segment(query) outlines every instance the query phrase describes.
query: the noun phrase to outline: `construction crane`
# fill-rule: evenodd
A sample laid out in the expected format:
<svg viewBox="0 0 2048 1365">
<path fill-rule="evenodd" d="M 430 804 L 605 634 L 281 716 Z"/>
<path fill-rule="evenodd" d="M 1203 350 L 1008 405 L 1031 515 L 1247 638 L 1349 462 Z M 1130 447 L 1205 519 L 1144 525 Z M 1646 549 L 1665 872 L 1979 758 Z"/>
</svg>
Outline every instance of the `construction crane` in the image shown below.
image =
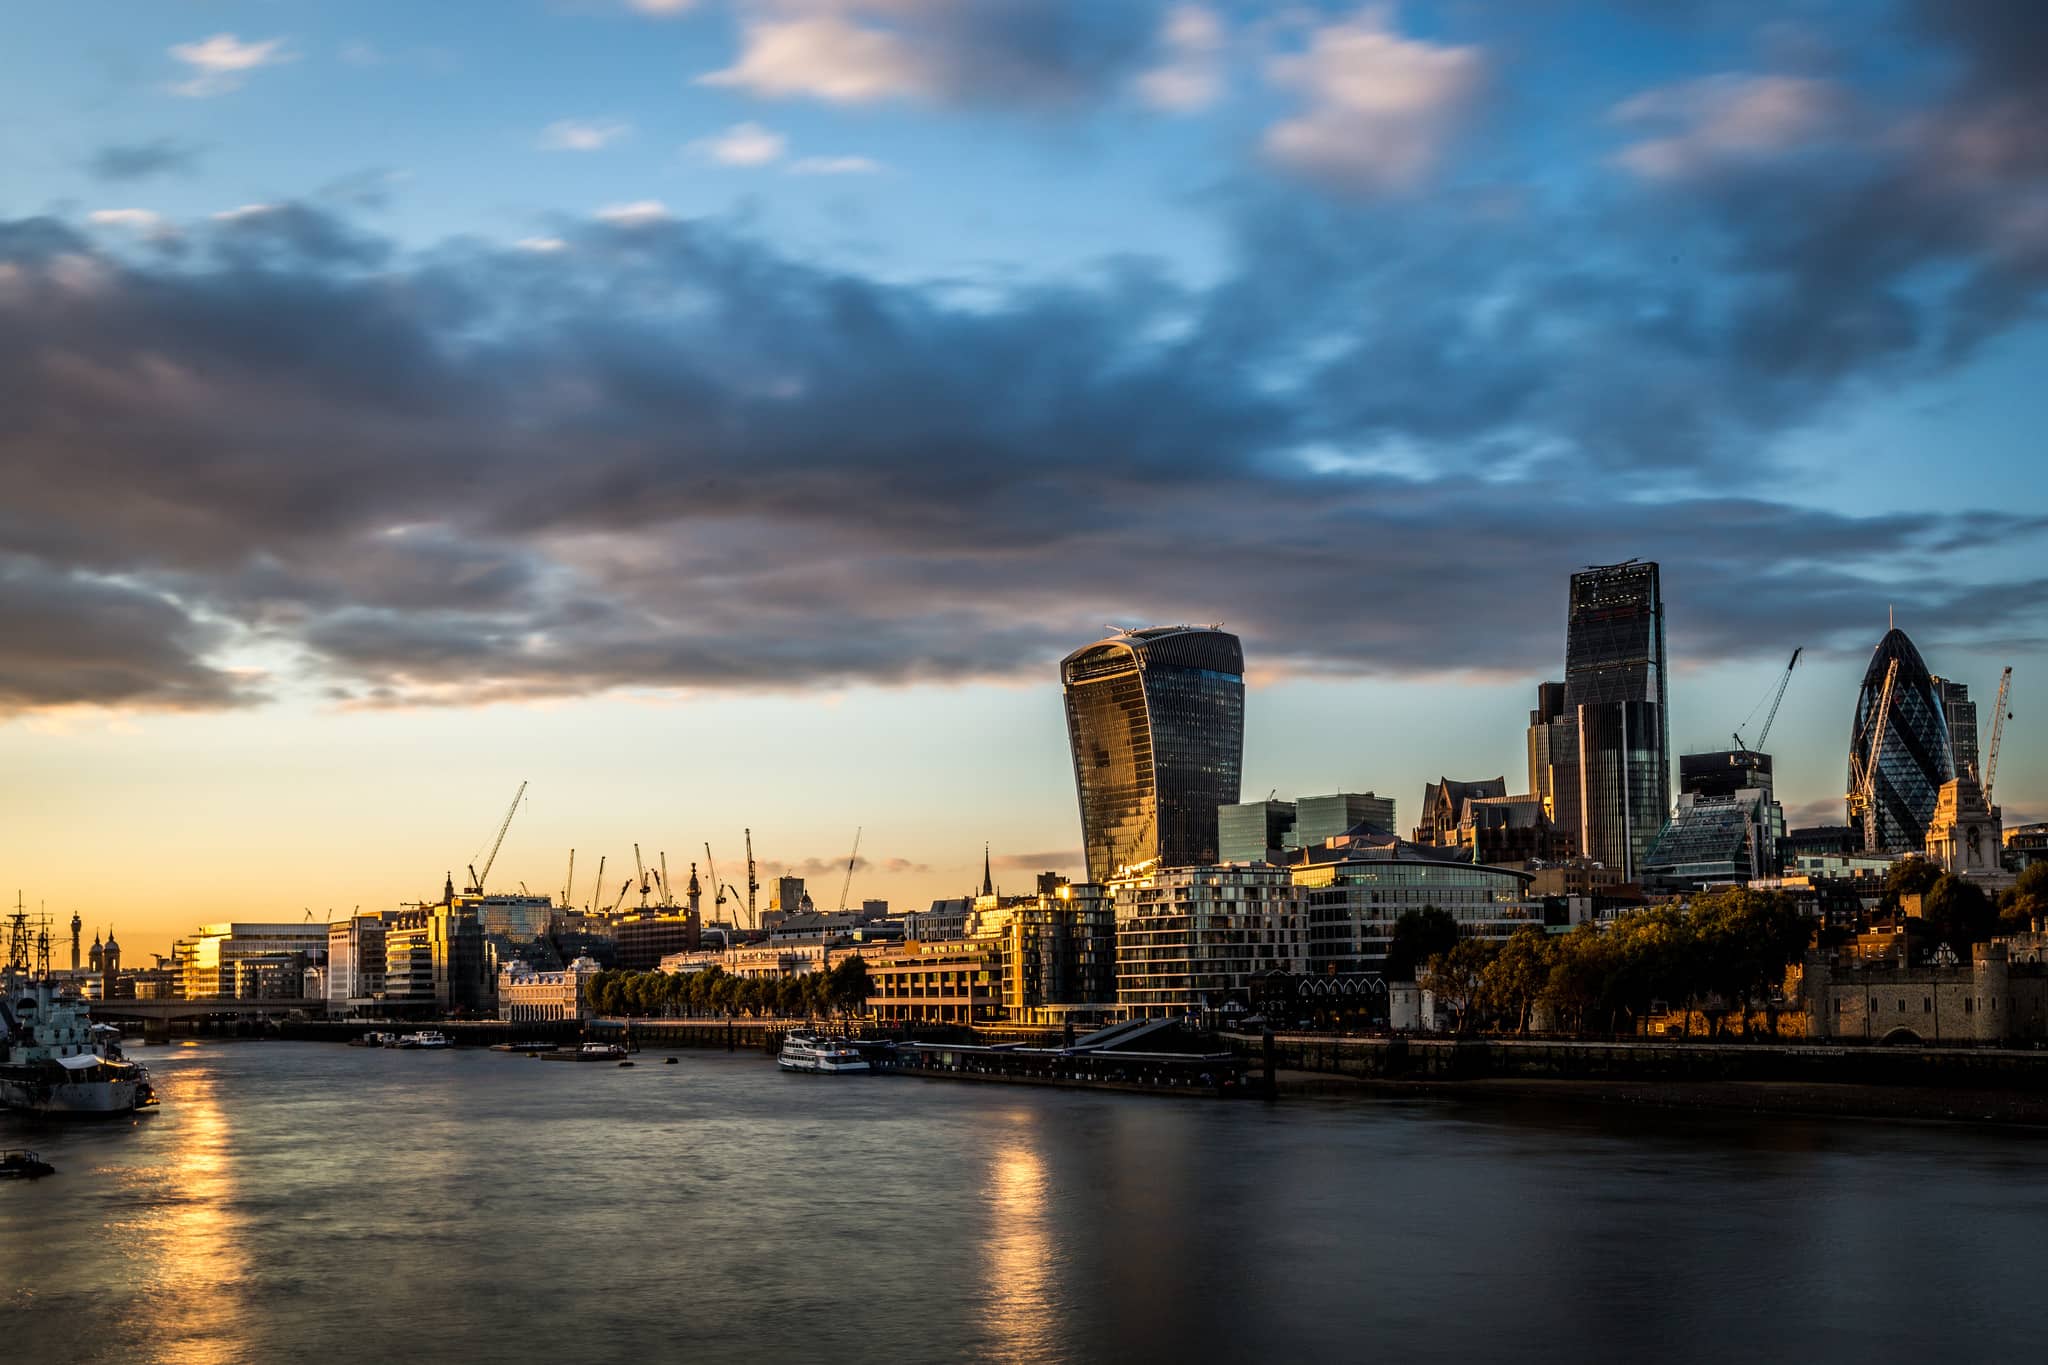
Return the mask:
<svg viewBox="0 0 2048 1365">
<path fill-rule="evenodd" d="M 645 865 L 642 857 L 640 845 L 635 841 L 634 846 L 636 865 L 636 880 L 638 887 L 641 907 L 645 909 L 650 888 Z"/>
<path fill-rule="evenodd" d="M 568 870 L 563 887 L 561 902 L 562 907 L 566 910 L 570 907 L 572 900 L 575 857 L 575 850 L 572 846 L 569 852 Z"/>
<path fill-rule="evenodd" d="M 601 855 L 599 866 L 593 886 L 593 893 L 589 906 L 589 912 L 594 913 L 599 909 L 604 881 L 604 872 L 606 860 L 606 855 Z"/>
<path fill-rule="evenodd" d="M 841 913 L 846 910 L 851 880 L 855 868 L 862 829 L 857 826 L 856 837 L 849 857 L 838 908 Z"/>
<path fill-rule="evenodd" d="M 607 913 L 613 916 L 617 915 L 627 894 L 635 883 L 629 879 L 622 883 L 621 889 L 612 905 Z"/>
<path fill-rule="evenodd" d="M 659 881 L 662 893 L 662 902 L 665 906 L 672 907 L 676 904 L 666 865 L 666 855 L 664 850 L 659 853 L 660 868 L 659 873 Z"/>
<path fill-rule="evenodd" d="M 1888 666 L 1878 705 L 1872 721 L 1867 749 L 1863 751 L 1852 751 L 1852 789 L 1847 795 L 1851 818 L 1863 824 L 1865 836 L 1864 845 L 1867 850 L 1876 848 L 1876 833 L 1874 815 L 1874 787 L 1879 766 L 1898 669 L 1898 661 L 1895 657 Z"/>
<path fill-rule="evenodd" d="M 745 830 L 745 842 L 747 858 L 747 894 L 748 930 L 752 931 L 758 923 L 756 915 L 756 895 L 759 886 L 756 865 L 751 846 L 751 832 L 750 827 Z"/>
<path fill-rule="evenodd" d="M 718 878 L 713 857 L 707 841 L 704 846 L 706 855 L 706 865 L 714 891 L 714 918 L 719 922 L 724 922 L 724 913 L 726 901 L 725 885 Z"/>
<path fill-rule="evenodd" d="M 2006 666 L 2003 671 L 1997 697 L 1992 733 L 1986 760 L 1983 787 L 1983 798 L 1988 807 L 1991 803 L 2004 722 L 2012 717 L 2009 709 L 2012 673 L 2012 667 Z"/>
<path fill-rule="evenodd" d="M 1759 752 L 1763 749 L 1781 704 L 1793 672 L 1803 653 L 1803 646 L 1795 648 L 1776 686 L 1765 721 L 1753 748 L 1744 741 L 1738 729 L 1733 736 L 1737 749 L 1743 752 Z"/>
<path fill-rule="evenodd" d="M 483 895 L 484 881 L 489 875 L 510 824 L 518 809 L 528 785 L 527 781 L 522 781 L 498 829 L 480 874 L 476 870 L 473 863 L 470 868 L 472 875 L 471 895 Z"/>
</svg>

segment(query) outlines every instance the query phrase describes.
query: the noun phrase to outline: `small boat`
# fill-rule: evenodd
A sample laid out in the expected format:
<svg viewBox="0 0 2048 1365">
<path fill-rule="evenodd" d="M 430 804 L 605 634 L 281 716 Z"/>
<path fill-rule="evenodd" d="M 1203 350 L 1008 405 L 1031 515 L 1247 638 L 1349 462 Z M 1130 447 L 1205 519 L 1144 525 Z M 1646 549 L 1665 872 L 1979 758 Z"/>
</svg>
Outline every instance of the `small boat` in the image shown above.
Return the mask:
<svg viewBox="0 0 2048 1365">
<path fill-rule="evenodd" d="M 0 1152 L 0 1178 L 34 1180 L 55 1173 L 55 1168 L 41 1160 L 38 1153 L 24 1149 L 11 1149 Z"/>
<path fill-rule="evenodd" d="M 607 1061 L 627 1058 L 627 1051 L 622 1045 L 607 1043 L 584 1043 L 576 1053 L 578 1061 Z"/>
<path fill-rule="evenodd" d="M 832 1074 L 866 1072 L 870 1069 L 869 1064 L 856 1049 L 846 1043 L 804 1034 L 787 1035 L 778 1057 L 778 1066 L 785 1071 L 812 1074 Z"/>
<path fill-rule="evenodd" d="M 413 1034 L 401 1045 L 421 1049 L 444 1049 L 452 1046 L 452 1042 L 445 1034 L 435 1030 L 424 1030 Z"/>
</svg>

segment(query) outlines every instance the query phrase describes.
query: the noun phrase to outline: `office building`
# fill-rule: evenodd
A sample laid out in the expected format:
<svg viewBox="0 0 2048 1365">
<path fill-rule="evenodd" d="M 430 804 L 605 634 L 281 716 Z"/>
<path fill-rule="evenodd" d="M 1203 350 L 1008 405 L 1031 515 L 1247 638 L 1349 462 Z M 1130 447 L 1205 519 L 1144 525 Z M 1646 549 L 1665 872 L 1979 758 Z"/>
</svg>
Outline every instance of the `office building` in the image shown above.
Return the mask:
<svg viewBox="0 0 2048 1365">
<path fill-rule="evenodd" d="M 1206 1011 L 1234 1012 L 1250 1009 L 1255 978 L 1274 971 L 1299 974 L 1306 968 L 1307 924 L 1301 896 L 1288 869 L 1255 865 L 1164 868 L 1113 881 L 1108 889 L 1115 904 L 1117 1000 L 1127 1018 L 1159 1018 Z"/>
<path fill-rule="evenodd" d="M 616 944 L 616 965 L 621 970 L 643 972 L 655 970 L 663 959 L 672 954 L 696 951 L 700 946 L 701 926 L 698 917 L 684 910 L 650 906 L 645 910 L 629 912 L 615 921 L 613 928 Z"/>
<path fill-rule="evenodd" d="M 1564 683 L 1546 681 L 1538 686 L 1538 705 L 1531 711 L 1527 737 L 1528 791 L 1541 799 L 1546 816 L 1554 823 L 1576 831 L 1576 770 L 1574 737 L 1564 727 Z M 1561 790 L 1565 796 L 1561 815 L 1559 802 Z"/>
<path fill-rule="evenodd" d="M 330 1014 L 366 1009 L 384 991 L 386 965 L 385 948 L 386 926 L 382 916 L 360 914 L 327 925 L 327 961 L 326 996 Z"/>
<path fill-rule="evenodd" d="M 301 972 L 305 966 L 324 964 L 329 936 L 329 925 L 309 923 L 226 922 L 199 926 L 194 934 L 175 941 L 170 961 L 181 999 L 234 997 L 238 983 L 235 963 L 242 958 L 296 959 Z M 275 978 L 260 976 L 251 980 L 266 982 Z M 97 942 L 94 956 L 101 955 Z"/>
<path fill-rule="evenodd" d="M 1531 873 L 1472 862 L 1452 850 L 1433 848 L 1382 834 L 1364 834 L 1348 840 L 1341 847 L 1309 850 L 1289 869 L 1307 916 L 1307 969 L 1311 975 L 1382 972 L 1395 925 L 1402 914 L 1432 906 L 1453 915 L 1462 936 L 1504 940 L 1523 927 L 1544 925 L 1544 906 L 1528 894 Z"/>
<path fill-rule="evenodd" d="M 1116 1003 L 1116 920 L 1113 902 L 1104 888 L 1090 884 L 1071 885 L 1061 881 L 1029 897 L 997 898 L 994 904 L 976 905 L 965 937 L 993 948 L 1001 1011 L 1012 1022 L 1049 1023 L 1070 1007 L 1102 1007 Z"/>
<path fill-rule="evenodd" d="M 1921 852 L 1942 786 L 1955 776 L 1949 726 L 1933 679 L 1917 649 L 1903 631 L 1893 627 L 1878 643 L 1864 677 L 1854 712 L 1850 750 L 1848 820 L 1861 831 L 1861 848 L 1867 852 Z M 1880 736 L 1877 723 L 1889 676 L 1892 680 L 1890 701 Z"/>
<path fill-rule="evenodd" d="M 1742 790 L 1761 790 L 1767 793 L 1773 791 L 1772 762 L 1770 754 L 1743 749 L 1705 752 L 1681 755 L 1679 761 L 1679 792 L 1711 797 L 1729 797 Z"/>
<path fill-rule="evenodd" d="M 385 1004 L 435 1016 L 494 1012 L 496 972 L 476 910 L 453 904 L 452 892 L 442 903 L 409 906 L 381 914 L 385 924 Z"/>
<path fill-rule="evenodd" d="M 499 1019 L 522 1023 L 579 1020 L 590 1017 L 587 993 L 587 982 L 600 971 L 599 964 L 589 957 L 578 957 L 560 971 L 539 970 L 522 961 L 506 965 L 498 975 L 496 990 Z"/>
<path fill-rule="evenodd" d="M 1931 680 L 1947 724 L 1954 775 L 1981 777 L 1977 714 L 1977 704 L 1970 700 L 1968 685 L 1937 676 Z"/>
<path fill-rule="evenodd" d="M 555 908 L 551 896 L 513 893 L 491 893 L 481 895 L 455 894 L 451 900 L 455 907 L 473 911 L 486 935 L 502 935 L 522 944 L 547 934 Z"/>
<path fill-rule="evenodd" d="M 1368 793 L 1339 793 L 1322 796 L 1302 797 L 1297 801 L 1294 846 L 1308 848 L 1322 844 L 1328 839 L 1344 835 L 1362 825 L 1390 834 L 1395 831 L 1395 800 Z"/>
<path fill-rule="evenodd" d="M 1629 877 L 1666 821 L 1670 806 L 1665 626 L 1658 564 L 1632 560 L 1621 564 L 1592 567 L 1571 576 L 1562 720 L 1574 723 L 1571 759 L 1577 774 L 1577 844 L 1586 856 L 1620 867 Z M 1556 762 L 1564 745 L 1553 741 L 1551 758 Z"/>
<path fill-rule="evenodd" d="M 1257 802 L 1222 805 L 1218 810 L 1219 847 L 1217 860 L 1224 863 L 1277 861 L 1289 847 L 1298 846 L 1292 841 L 1297 815 L 1296 803 L 1289 801 L 1267 800 Z"/>
<path fill-rule="evenodd" d="M 1219 855 L 1218 807 L 1239 802 L 1244 712 L 1243 657 L 1238 638 L 1216 628 L 1173 626 L 1118 633 L 1074 652 L 1061 661 L 1061 674 L 1089 882 L 1099 885 L 1139 869 L 1213 864 Z"/>
<path fill-rule="evenodd" d="M 1674 815 L 1641 860 L 1640 878 L 1646 886 L 1657 890 L 1684 891 L 1719 885 L 1740 885 L 1755 879 L 1777 876 L 1782 866 L 1785 827 L 1782 809 L 1768 788 L 1745 788 L 1721 793 L 1681 792 Z"/>
</svg>

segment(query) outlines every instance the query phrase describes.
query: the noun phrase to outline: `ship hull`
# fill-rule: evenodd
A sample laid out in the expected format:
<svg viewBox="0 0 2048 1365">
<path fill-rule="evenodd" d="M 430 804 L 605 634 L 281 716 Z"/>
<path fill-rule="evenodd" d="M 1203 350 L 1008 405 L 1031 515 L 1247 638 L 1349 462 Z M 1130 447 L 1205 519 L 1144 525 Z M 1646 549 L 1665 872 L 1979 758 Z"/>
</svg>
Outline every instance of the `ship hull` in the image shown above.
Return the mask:
<svg viewBox="0 0 2048 1365">
<path fill-rule="evenodd" d="M 52 1116 L 77 1117 L 109 1116 L 130 1113 L 144 1106 L 151 1093 L 147 1083 L 140 1079 L 50 1083 L 16 1077 L 0 1076 L 0 1108 Z"/>
</svg>

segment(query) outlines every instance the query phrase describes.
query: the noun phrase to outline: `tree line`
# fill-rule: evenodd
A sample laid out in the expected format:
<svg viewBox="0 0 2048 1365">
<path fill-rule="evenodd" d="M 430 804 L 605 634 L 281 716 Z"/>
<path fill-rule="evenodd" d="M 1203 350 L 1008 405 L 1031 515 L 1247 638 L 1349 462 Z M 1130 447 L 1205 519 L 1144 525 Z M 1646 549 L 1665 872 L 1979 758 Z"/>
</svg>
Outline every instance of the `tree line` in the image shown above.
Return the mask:
<svg viewBox="0 0 2048 1365">
<path fill-rule="evenodd" d="M 741 977 L 716 964 L 694 973 L 634 972 L 616 969 L 598 972 L 585 982 L 585 1000 L 592 1012 L 603 1017 L 732 1018 L 740 1017 L 823 1018 L 864 1013 L 870 990 L 869 968 L 860 956 L 846 956 L 829 970 L 771 977 Z"/>
<path fill-rule="evenodd" d="M 1760 1007 L 1774 1019 L 1777 995 L 1790 965 L 1803 957 L 1814 929 L 1791 896 L 1733 887 L 1696 896 L 1688 904 L 1656 906 L 1621 915 L 1604 926 L 1584 922 L 1570 933 L 1552 936 L 1531 925 L 1504 942 L 1457 937 L 1457 924 L 1445 911 L 1417 911 L 1405 934 L 1397 923 L 1396 939 L 1410 959 L 1422 957 L 1414 979 L 1453 1015 L 1457 1032 L 1492 1028 L 1526 1033 L 1539 1008 L 1567 1031 L 1633 1032 L 1661 1003 L 1710 1016 L 1715 1032 L 1728 1014 L 1740 1018 L 1746 1035 L 1750 1015 Z"/>
</svg>

